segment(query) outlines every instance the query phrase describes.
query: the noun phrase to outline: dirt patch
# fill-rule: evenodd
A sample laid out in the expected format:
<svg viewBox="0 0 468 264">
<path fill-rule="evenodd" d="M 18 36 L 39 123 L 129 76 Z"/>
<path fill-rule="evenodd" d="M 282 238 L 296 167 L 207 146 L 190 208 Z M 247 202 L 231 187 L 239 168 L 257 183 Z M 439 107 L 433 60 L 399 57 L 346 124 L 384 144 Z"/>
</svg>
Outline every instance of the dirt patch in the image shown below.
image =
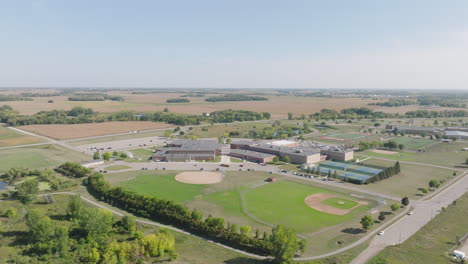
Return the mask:
<svg viewBox="0 0 468 264">
<path fill-rule="evenodd" d="M 398 152 L 385 150 L 374 149 L 373 151 L 372 149 L 372 152 L 382 154 L 398 154 Z"/>
<path fill-rule="evenodd" d="M 223 174 L 220 172 L 213 172 L 202 171 L 198 172 L 183 172 L 176 175 L 175 179 L 180 182 L 191 184 L 213 184 L 221 182 L 223 179 Z"/>
<path fill-rule="evenodd" d="M 164 123 L 156 122 L 132 121 L 128 121 L 126 122 L 109 122 L 99 123 L 60 125 L 31 125 L 18 127 L 21 129 L 56 139 L 69 139 L 89 137 L 120 133 L 158 129 L 174 127 L 174 125 Z"/>
<path fill-rule="evenodd" d="M 338 197 L 330 194 L 324 193 L 318 193 L 311 195 L 307 196 L 304 200 L 305 204 L 311 208 L 312 208 L 321 212 L 337 215 L 344 215 L 350 212 L 360 205 L 367 205 L 368 203 L 364 201 L 358 201 L 358 205 L 355 206 L 349 209 L 342 209 L 322 204 L 321 201 L 331 198 Z"/>
</svg>

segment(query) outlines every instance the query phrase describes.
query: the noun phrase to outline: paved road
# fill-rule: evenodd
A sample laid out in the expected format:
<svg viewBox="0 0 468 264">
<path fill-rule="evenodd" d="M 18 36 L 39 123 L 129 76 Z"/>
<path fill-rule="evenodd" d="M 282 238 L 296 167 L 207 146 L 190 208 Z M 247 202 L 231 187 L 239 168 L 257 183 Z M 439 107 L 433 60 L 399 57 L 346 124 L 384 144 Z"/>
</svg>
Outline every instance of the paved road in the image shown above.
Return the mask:
<svg viewBox="0 0 468 264">
<path fill-rule="evenodd" d="M 466 172 L 459 180 L 433 197 L 429 200 L 412 202 L 412 206 L 414 207 L 414 214 L 410 216 L 406 216 L 391 226 L 385 229 L 385 234 L 382 236 L 377 236 L 371 241 L 370 246 L 359 255 L 351 264 L 363 264 L 386 247 L 392 245 L 396 245 L 404 242 L 426 224 L 440 212 L 442 207 L 446 207 L 459 198 L 468 190 L 468 177 Z"/>
</svg>

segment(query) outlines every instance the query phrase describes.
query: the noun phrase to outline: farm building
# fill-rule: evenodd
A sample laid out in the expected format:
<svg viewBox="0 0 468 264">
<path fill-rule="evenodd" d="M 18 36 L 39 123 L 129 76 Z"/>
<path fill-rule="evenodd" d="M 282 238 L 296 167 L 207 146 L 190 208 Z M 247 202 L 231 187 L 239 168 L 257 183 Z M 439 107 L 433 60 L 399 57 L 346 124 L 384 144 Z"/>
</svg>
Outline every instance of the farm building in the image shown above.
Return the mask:
<svg viewBox="0 0 468 264">
<path fill-rule="evenodd" d="M 214 160 L 216 156 L 221 154 L 226 147 L 212 140 L 176 140 L 168 144 L 168 147 L 158 150 L 153 156 L 153 161 L 175 161 L 198 160 Z"/>
<path fill-rule="evenodd" d="M 79 163 L 84 167 L 87 168 L 90 168 L 104 164 L 104 160 L 102 159 L 96 159 L 98 160 L 93 160 Z"/>
</svg>

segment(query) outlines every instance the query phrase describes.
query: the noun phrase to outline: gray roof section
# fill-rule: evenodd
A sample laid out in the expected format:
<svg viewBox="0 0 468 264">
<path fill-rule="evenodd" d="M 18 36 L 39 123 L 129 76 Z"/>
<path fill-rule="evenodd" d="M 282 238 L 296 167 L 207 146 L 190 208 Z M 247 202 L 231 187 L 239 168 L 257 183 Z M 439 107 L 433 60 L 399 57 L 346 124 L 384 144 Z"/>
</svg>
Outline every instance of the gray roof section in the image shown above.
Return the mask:
<svg viewBox="0 0 468 264">
<path fill-rule="evenodd" d="M 176 140 L 172 142 L 169 144 L 177 145 L 181 145 L 181 147 L 176 147 L 173 149 L 184 150 L 188 150 L 195 151 L 193 150 L 202 151 L 213 151 L 217 149 L 221 149 L 223 145 L 218 143 L 217 141 L 211 140 Z"/>
<path fill-rule="evenodd" d="M 304 147 L 302 148 L 300 147 L 296 147 L 294 148 L 277 146 L 269 144 L 260 144 L 258 145 L 252 145 L 255 147 L 261 149 L 270 150 L 274 150 L 278 151 L 283 154 L 291 154 L 307 156 L 317 154 L 321 153 L 319 152 L 321 151 L 313 148 Z"/>
<path fill-rule="evenodd" d="M 425 127 L 407 126 L 396 126 L 397 130 L 413 130 L 422 131 L 426 131 L 430 132 L 439 131 L 443 130 L 443 128 L 437 127 Z"/>
<path fill-rule="evenodd" d="M 236 154 L 248 156 L 256 158 L 261 158 L 261 159 L 265 158 L 274 157 L 275 155 L 273 154 L 263 153 L 255 151 L 246 150 L 242 149 L 233 149 L 229 152 L 232 154 Z"/>
<path fill-rule="evenodd" d="M 459 136 L 468 137 L 468 132 L 458 131 L 447 131 L 446 130 L 445 135 L 450 136 Z"/>
</svg>

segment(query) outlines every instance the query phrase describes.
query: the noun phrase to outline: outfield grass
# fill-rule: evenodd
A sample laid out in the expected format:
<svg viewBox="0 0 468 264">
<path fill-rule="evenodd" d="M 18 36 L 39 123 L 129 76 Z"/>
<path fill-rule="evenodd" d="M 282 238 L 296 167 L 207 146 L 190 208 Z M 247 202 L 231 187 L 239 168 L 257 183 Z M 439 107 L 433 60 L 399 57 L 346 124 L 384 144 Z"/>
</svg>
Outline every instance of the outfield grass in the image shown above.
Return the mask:
<svg viewBox="0 0 468 264">
<path fill-rule="evenodd" d="M 5 171 L 11 168 L 27 168 L 31 169 L 51 167 L 58 165 L 67 161 L 73 161 L 80 162 L 90 160 L 90 156 L 70 150 L 61 146 L 55 145 L 44 145 L 41 146 L 0 150 L 0 172 Z"/>
<path fill-rule="evenodd" d="M 349 200 L 335 197 L 331 197 L 333 198 L 329 198 L 322 201 L 321 204 L 327 205 L 338 208 L 343 209 L 349 209 L 354 207 L 359 204 L 358 203 L 354 201 Z"/>
<path fill-rule="evenodd" d="M 204 189 L 206 185 L 191 184 L 187 184 L 176 181 L 174 172 L 169 174 L 159 175 L 144 174 L 136 176 L 135 178 L 121 184 L 121 186 L 127 189 L 140 193 L 154 196 L 179 202 L 190 200 L 197 196 L 202 194 Z"/>
<path fill-rule="evenodd" d="M 282 224 L 293 228 L 298 232 L 309 232 L 316 231 L 324 227 L 335 225 L 354 218 L 356 214 L 369 210 L 369 206 L 360 206 L 348 214 L 340 216 L 324 213 L 313 209 L 309 207 L 304 203 L 304 199 L 311 194 L 320 193 L 326 193 L 335 194 L 334 192 L 324 189 L 288 181 L 278 181 L 280 182 L 271 183 L 249 191 L 244 194 L 246 208 L 261 219 L 271 223 Z"/>
<path fill-rule="evenodd" d="M 458 199 L 456 205 L 452 205 L 438 215 L 401 245 L 387 247 L 372 260 L 368 264 L 386 263 L 387 264 L 403 264 L 410 263 L 415 264 L 438 263 L 452 263 L 443 255 L 455 245 L 456 237 L 462 237 L 467 231 L 466 220 L 468 217 L 468 194 L 465 195 Z M 387 262 L 377 262 L 377 259 L 382 259 Z"/>
<path fill-rule="evenodd" d="M 132 168 L 130 166 L 122 165 L 110 165 L 112 166 L 105 167 L 104 170 L 111 171 L 116 171 L 121 170 L 128 169 Z"/>
</svg>

